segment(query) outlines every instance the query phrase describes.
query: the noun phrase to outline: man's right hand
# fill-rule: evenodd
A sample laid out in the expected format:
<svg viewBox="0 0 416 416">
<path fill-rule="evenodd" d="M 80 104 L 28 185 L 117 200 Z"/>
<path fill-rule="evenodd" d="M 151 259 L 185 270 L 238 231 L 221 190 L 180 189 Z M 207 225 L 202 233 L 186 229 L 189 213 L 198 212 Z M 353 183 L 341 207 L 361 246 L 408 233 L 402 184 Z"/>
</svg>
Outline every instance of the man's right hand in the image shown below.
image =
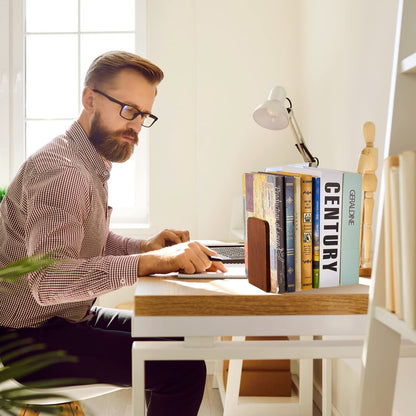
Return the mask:
<svg viewBox="0 0 416 416">
<path fill-rule="evenodd" d="M 200 273 L 207 271 L 214 271 L 226 272 L 227 270 L 221 262 L 212 262 L 208 256 L 216 256 L 215 252 L 196 241 L 191 241 L 184 243 L 178 244 L 141 254 L 138 269 L 138 276 L 144 276 L 157 273 L 161 273 L 180 272 L 189 274 Z"/>
</svg>

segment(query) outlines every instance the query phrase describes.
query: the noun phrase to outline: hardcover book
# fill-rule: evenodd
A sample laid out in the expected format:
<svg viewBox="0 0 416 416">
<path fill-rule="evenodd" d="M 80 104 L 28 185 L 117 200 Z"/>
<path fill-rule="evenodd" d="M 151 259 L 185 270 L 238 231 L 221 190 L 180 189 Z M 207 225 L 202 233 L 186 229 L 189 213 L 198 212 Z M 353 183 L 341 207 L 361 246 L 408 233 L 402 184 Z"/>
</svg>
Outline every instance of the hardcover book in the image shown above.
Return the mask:
<svg viewBox="0 0 416 416">
<path fill-rule="evenodd" d="M 312 265 L 313 269 L 313 288 L 319 288 L 319 284 L 320 264 L 319 260 L 320 258 L 320 177 L 313 177 L 313 261 Z"/>
<path fill-rule="evenodd" d="M 302 274 L 302 266 L 301 253 L 302 249 L 301 242 L 302 238 L 301 237 L 301 191 L 300 178 L 295 176 L 294 177 L 294 236 L 295 263 L 295 291 L 299 291 L 302 290 L 301 276 Z"/>
<path fill-rule="evenodd" d="M 342 199 L 343 203 L 342 214 L 341 241 L 341 258 L 340 285 L 353 284 L 359 284 L 359 261 L 360 222 L 361 204 L 361 200 L 362 178 L 361 174 L 349 172 L 343 172 L 343 194 Z"/>
<path fill-rule="evenodd" d="M 393 218 L 393 194 L 391 172 L 393 167 L 397 169 L 399 163 L 399 159 L 397 155 L 391 155 L 383 161 L 383 177 L 385 188 L 383 218 L 385 229 L 384 247 L 385 251 L 385 303 L 386 301 L 385 308 L 391 312 L 398 311 L 397 305 L 402 301 L 396 302 L 396 298 L 398 295 L 398 289 L 396 286 L 397 280 L 395 277 L 395 271 L 397 259 L 397 244 L 394 244 L 395 232 L 393 225 L 395 221 Z"/>
<path fill-rule="evenodd" d="M 401 235 L 401 264 L 403 291 L 402 289 L 403 299 L 403 318 L 412 329 L 416 329 L 416 226 L 416 222 L 415 218 L 416 208 L 416 194 L 415 189 L 416 167 L 416 150 L 402 152 L 399 156 L 399 181 L 401 225 L 400 229 Z"/>
</svg>

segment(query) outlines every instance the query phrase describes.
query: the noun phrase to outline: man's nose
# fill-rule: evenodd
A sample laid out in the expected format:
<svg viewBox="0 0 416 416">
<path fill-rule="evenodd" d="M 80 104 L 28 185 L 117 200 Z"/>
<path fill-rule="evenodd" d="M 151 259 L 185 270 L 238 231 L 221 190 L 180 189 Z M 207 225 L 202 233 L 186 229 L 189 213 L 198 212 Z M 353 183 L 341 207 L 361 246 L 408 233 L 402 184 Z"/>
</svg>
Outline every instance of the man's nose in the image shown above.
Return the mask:
<svg viewBox="0 0 416 416">
<path fill-rule="evenodd" d="M 128 127 L 135 131 L 138 135 L 141 130 L 143 121 L 143 120 L 141 116 L 139 116 L 134 119 L 135 120 L 130 120 L 128 123 Z"/>
</svg>

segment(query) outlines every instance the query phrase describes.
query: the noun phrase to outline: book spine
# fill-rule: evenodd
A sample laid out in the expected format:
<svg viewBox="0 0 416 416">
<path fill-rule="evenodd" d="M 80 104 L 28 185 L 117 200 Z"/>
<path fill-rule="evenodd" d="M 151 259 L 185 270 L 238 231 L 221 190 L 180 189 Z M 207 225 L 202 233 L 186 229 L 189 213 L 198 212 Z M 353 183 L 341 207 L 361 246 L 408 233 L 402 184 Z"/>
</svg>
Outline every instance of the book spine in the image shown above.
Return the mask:
<svg viewBox="0 0 416 416">
<path fill-rule="evenodd" d="M 404 320 L 412 329 L 416 329 L 416 251 L 416 221 L 415 217 L 416 207 L 416 194 L 415 189 L 416 167 L 416 151 L 405 151 L 399 155 L 399 177 L 400 209 L 401 224 L 400 224 L 402 279 L 403 288 L 402 292 L 403 298 L 403 314 Z"/>
<path fill-rule="evenodd" d="M 295 290 L 299 292 L 302 288 L 301 281 L 302 270 L 301 251 L 302 250 L 301 243 L 302 240 L 301 235 L 301 193 L 300 178 L 295 176 L 294 177 L 294 233 L 295 267 Z"/>
<path fill-rule="evenodd" d="M 312 176 L 308 175 L 302 175 L 300 179 L 301 183 L 301 229 L 302 239 L 301 243 L 302 249 L 302 290 L 307 290 L 312 288 L 312 270 L 313 252 L 312 237 L 313 231 L 312 227 L 313 205 L 312 190 L 313 192 L 312 183 Z"/>
<path fill-rule="evenodd" d="M 313 177 L 313 261 L 312 265 L 313 271 L 313 280 L 312 284 L 313 288 L 319 288 L 319 284 L 320 264 L 319 260 L 320 258 L 320 177 Z"/>
<path fill-rule="evenodd" d="M 339 286 L 340 264 L 341 230 L 343 171 L 333 171 L 327 171 L 321 175 L 321 192 L 320 223 L 320 266 L 319 287 Z"/>
<path fill-rule="evenodd" d="M 397 214 L 393 218 L 393 201 L 392 196 L 394 192 L 392 188 L 391 172 L 394 167 L 398 167 L 399 159 L 397 155 L 390 155 L 383 161 L 383 176 L 385 193 L 384 200 L 383 218 L 385 233 L 384 243 L 385 257 L 385 305 L 386 309 L 395 313 L 398 311 L 396 300 L 397 293 L 396 295 L 395 262 L 394 258 L 397 249 L 397 245 L 394 245 L 394 230 L 393 225 L 398 221 Z"/>
<path fill-rule="evenodd" d="M 250 173 L 245 173 L 243 176 L 243 196 L 244 218 L 244 230 L 245 252 L 245 258 L 246 276 L 248 276 L 248 258 L 247 235 L 247 219 L 253 215 L 254 210 L 253 187 L 253 175 Z"/>
<path fill-rule="evenodd" d="M 268 175 L 268 181 L 274 184 L 275 190 L 275 215 L 276 239 L 275 243 L 277 259 L 277 276 L 278 292 L 283 293 L 287 291 L 286 274 L 286 229 L 285 206 L 285 178 L 281 176 Z"/>
<path fill-rule="evenodd" d="M 359 253 L 360 231 L 361 198 L 362 178 L 361 174 L 348 172 L 343 172 L 343 179 L 342 211 L 341 215 L 342 221 L 341 227 L 340 276 L 340 285 L 359 284 Z"/>
<path fill-rule="evenodd" d="M 404 319 L 403 304 L 403 289 L 402 278 L 401 247 L 402 243 L 401 238 L 401 224 L 402 222 L 400 206 L 401 197 L 400 193 L 399 170 L 399 159 L 396 165 L 391 167 L 389 177 L 391 184 L 391 216 L 392 220 L 391 227 L 392 245 L 391 243 L 392 251 L 392 255 L 391 253 L 394 288 L 394 292 L 395 312 L 399 319 Z"/>
<path fill-rule="evenodd" d="M 284 176 L 285 186 L 285 207 L 286 229 L 286 288 L 287 292 L 292 292 L 296 290 L 295 279 L 295 236 L 294 213 L 294 176 Z"/>
</svg>

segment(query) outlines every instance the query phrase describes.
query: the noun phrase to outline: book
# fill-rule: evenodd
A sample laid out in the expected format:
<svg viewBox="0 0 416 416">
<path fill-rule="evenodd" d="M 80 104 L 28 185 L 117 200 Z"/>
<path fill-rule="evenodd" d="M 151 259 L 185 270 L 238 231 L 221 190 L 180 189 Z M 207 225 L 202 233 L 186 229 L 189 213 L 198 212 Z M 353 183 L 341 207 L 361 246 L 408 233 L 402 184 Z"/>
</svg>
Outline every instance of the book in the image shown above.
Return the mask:
<svg viewBox="0 0 416 416">
<path fill-rule="evenodd" d="M 312 176 L 310 175 L 276 169 L 278 170 L 275 172 L 269 171 L 272 173 L 276 173 L 291 176 L 298 176 L 300 183 L 300 190 L 301 220 L 300 222 L 301 228 L 301 290 L 312 289 L 312 264 L 313 260 L 312 229 L 312 217 L 313 213 L 312 200 Z"/>
<path fill-rule="evenodd" d="M 384 160 L 383 165 L 383 170 L 384 192 L 385 192 L 384 199 L 383 217 L 385 234 L 384 242 L 385 256 L 385 308 L 391 312 L 396 312 L 395 293 L 394 285 L 395 281 L 394 277 L 393 260 L 393 232 L 392 225 L 393 221 L 392 214 L 392 187 L 390 170 L 394 166 L 398 166 L 399 158 L 395 155 L 391 155 Z"/>
<path fill-rule="evenodd" d="M 394 155 L 391 155 L 384 160 L 383 165 L 383 170 L 384 192 L 385 192 L 384 199 L 383 217 L 385 234 L 384 242 L 385 256 L 385 308 L 391 312 L 396 312 L 396 302 L 395 297 L 397 296 L 395 286 L 393 252 L 395 248 L 393 244 L 393 228 L 392 203 L 393 205 L 392 196 L 392 188 L 391 171 L 392 167 L 397 167 L 399 162 L 398 156 Z"/>
<path fill-rule="evenodd" d="M 320 178 L 320 230 L 319 273 L 319 287 L 339 286 L 340 268 L 341 226 L 343 173 L 342 171 L 330 169 L 289 166 L 277 167 L 267 168 L 266 171 L 280 171 L 291 172 L 301 174 L 307 174 Z"/>
<path fill-rule="evenodd" d="M 313 229 L 313 261 L 312 265 L 313 271 L 313 280 L 312 284 L 313 288 L 319 288 L 319 272 L 320 265 L 319 261 L 320 257 L 320 178 L 315 176 L 311 179 L 313 179 L 313 221 L 312 225 Z"/>
<path fill-rule="evenodd" d="M 301 252 L 302 248 L 301 243 L 302 238 L 301 237 L 301 192 L 300 177 L 294 176 L 294 235 L 295 259 L 295 291 L 300 291 L 302 288 L 301 279 L 302 273 L 302 269 Z"/>
<path fill-rule="evenodd" d="M 391 217 L 392 221 L 391 226 L 392 245 L 391 243 L 392 250 L 391 254 L 392 264 L 394 291 L 395 312 L 399 319 L 403 319 L 403 298 L 402 275 L 401 250 L 401 217 L 400 204 L 401 198 L 399 186 L 399 170 L 398 165 L 390 167 L 390 173 L 389 177 L 391 185 L 390 191 L 391 199 Z"/>
<path fill-rule="evenodd" d="M 342 199 L 343 203 L 341 218 L 341 239 L 340 262 L 340 285 L 359 284 L 359 273 L 360 255 L 359 251 L 360 231 L 362 176 L 363 175 L 357 173 L 347 172 L 343 172 L 343 179 Z"/>
<path fill-rule="evenodd" d="M 399 156 L 399 182 L 400 204 L 400 211 L 401 221 L 400 225 L 401 239 L 401 260 L 402 282 L 403 288 L 402 292 L 403 298 L 403 319 L 412 329 L 416 329 L 416 226 L 416 221 L 415 217 L 416 209 L 416 194 L 415 189 L 416 167 L 416 150 L 403 152 Z"/>
<path fill-rule="evenodd" d="M 295 277 L 295 236 L 294 213 L 294 176 L 285 176 L 285 203 L 286 237 L 286 292 L 293 292 L 296 290 Z"/>
</svg>

